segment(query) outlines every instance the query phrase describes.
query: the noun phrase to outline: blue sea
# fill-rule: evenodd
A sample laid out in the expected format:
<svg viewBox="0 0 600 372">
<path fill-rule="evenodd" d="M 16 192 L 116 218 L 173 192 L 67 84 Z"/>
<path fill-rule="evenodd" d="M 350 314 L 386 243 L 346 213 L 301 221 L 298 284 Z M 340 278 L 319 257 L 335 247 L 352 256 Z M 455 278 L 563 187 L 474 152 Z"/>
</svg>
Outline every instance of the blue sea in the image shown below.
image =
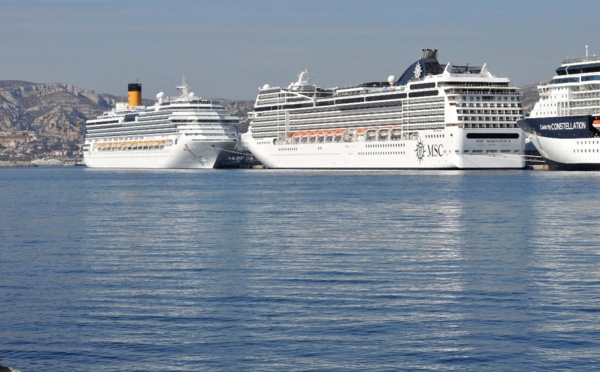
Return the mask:
<svg viewBox="0 0 600 372">
<path fill-rule="evenodd" d="M 120 171 L 93 170 L 83 167 L 0 168 L 0 363 L 23 371 L 556 371 L 573 370 L 588 371 L 600 368 L 600 173 L 531 171 L 285 171 L 268 170 Z"/>
</svg>

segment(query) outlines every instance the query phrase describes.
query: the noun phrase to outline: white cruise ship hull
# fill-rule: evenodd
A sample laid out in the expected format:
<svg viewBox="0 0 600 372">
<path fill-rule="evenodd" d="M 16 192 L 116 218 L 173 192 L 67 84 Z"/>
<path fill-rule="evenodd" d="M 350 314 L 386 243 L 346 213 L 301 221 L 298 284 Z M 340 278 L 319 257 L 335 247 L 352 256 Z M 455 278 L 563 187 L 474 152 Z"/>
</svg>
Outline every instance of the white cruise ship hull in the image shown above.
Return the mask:
<svg viewBox="0 0 600 372">
<path fill-rule="evenodd" d="M 447 129 L 443 131 L 433 132 L 423 131 L 420 140 L 377 141 L 357 142 L 290 144 L 274 144 L 274 139 L 254 139 L 250 132 L 243 135 L 242 140 L 244 144 L 260 162 L 268 168 L 285 169 L 521 169 L 525 167 L 525 161 L 523 156 L 524 146 L 523 135 L 519 139 L 487 140 L 469 140 L 462 137 L 463 129 Z"/>
<path fill-rule="evenodd" d="M 228 151 L 232 151 L 235 146 L 235 142 L 213 142 L 188 140 L 189 141 L 181 141 L 176 144 L 159 149 L 131 149 L 107 151 L 101 151 L 92 145 L 88 150 L 84 152 L 84 158 L 86 166 L 92 168 L 139 169 L 198 169 L 213 168 L 220 163 L 221 160 L 228 155 Z"/>
<path fill-rule="evenodd" d="M 570 170 L 595 170 L 600 169 L 600 138 L 575 138 L 571 139 L 546 137 L 533 135 L 529 138 L 536 148 L 549 164 L 552 168 Z"/>
</svg>

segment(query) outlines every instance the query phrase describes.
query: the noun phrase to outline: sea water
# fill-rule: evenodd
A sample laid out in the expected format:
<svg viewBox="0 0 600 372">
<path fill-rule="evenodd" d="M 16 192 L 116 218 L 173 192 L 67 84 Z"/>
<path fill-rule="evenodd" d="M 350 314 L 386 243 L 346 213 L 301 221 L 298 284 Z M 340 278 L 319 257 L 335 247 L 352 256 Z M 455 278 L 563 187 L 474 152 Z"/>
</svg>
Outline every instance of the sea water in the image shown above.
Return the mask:
<svg viewBox="0 0 600 372">
<path fill-rule="evenodd" d="M 267 170 L 123 171 L 94 170 L 81 167 L 0 169 L 0 364 L 27 371 L 272 371 L 523 370 L 590 370 L 600 367 L 600 173 L 525 171 L 285 171 Z"/>
</svg>

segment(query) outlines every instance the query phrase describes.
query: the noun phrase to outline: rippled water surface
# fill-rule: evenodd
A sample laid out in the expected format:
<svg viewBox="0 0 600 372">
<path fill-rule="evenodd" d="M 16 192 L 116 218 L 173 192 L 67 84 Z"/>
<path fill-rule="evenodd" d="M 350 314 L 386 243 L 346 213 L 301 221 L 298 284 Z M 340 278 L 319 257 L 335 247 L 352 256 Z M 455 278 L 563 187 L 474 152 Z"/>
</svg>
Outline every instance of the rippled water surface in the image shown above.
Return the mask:
<svg viewBox="0 0 600 372">
<path fill-rule="evenodd" d="M 133 172 L 99 171 L 74 167 L 0 169 L 0 364 L 30 371 L 358 370 L 590 370 L 600 367 L 600 200 L 600 173 L 511 171 L 453 172 L 303 172 L 258 170 Z"/>
</svg>

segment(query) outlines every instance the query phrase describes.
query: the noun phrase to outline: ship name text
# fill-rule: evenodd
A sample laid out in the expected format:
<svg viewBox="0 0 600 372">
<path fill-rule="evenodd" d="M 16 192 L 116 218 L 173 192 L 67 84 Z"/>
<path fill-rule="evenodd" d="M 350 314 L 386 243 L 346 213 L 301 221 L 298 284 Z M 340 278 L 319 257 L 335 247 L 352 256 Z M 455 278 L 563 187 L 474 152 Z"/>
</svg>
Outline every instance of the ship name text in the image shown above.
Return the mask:
<svg viewBox="0 0 600 372">
<path fill-rule="evenodd" d="M 586 123 L 582 121 L 577 121 L 579 122 L 559 122 L 540 125 L 540 130 L 554 131 L 559 130 L 571 130 L 586 129 Z"/>
<path fill-rule="evenodd" d="M 435 144 L 431 145 L 427 145 L 428 151 L 428 156 L 431 157 L 438 157 L 442 156 L 443 152 L 443 145 L 441 144 Z"/>
</svg>

